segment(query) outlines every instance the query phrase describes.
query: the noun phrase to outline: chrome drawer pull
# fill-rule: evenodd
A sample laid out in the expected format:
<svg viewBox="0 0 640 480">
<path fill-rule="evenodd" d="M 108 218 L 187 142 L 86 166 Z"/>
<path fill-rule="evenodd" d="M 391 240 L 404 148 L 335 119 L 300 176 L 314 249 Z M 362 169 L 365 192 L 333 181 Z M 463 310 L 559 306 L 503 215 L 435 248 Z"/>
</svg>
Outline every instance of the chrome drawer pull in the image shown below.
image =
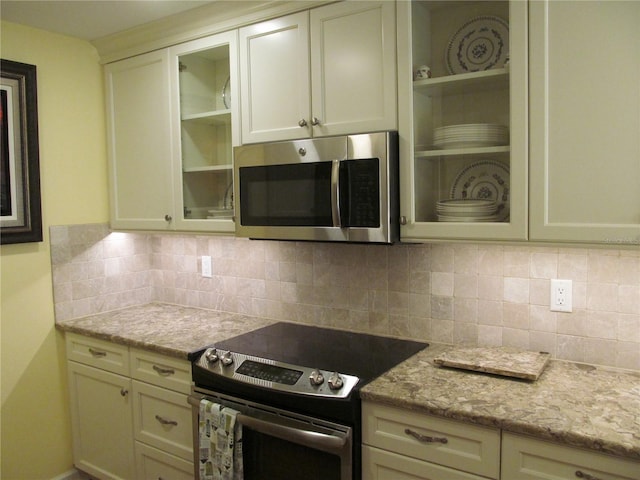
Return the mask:
<svg viewBox="0 0 640 480">
<path fill-rule="evenodd" d="M 103 351 L 92 349 L 94 348 L 88 348 L 89 352 L 95 357 L 103 357 L 107 356 L 107 353 Z"/>
<path fill-rule="evenodd" d="M 165 425 L 171 425 L 176 426 L 178 425 L 177 421 L 164 419 L 164 418 L 158 415 L 155 415 L 155 418 L 160 424 Z"/>
<path fill-rule="evenodd" d="M 166 376 L 175 374 L 175 370 L 170 368 L 165 368 L 155 365 L 154 364 L 152 368 L 158 373 L 158 374 Z"/>
<path fill-rule="evenodd" d="M 423 435 L 419 433 L 407 428 L 404 432 L 409 435 L 413 437 L 419 441 L 423 443 L 438 443 L 447 444 L 449 440 L 445 437 L 434 437 Z"/>
<path fill-rule="evenodd" d="M 598 477 L 596 477 L 584 472 L 578 470 L 575 472 L 575 476 L 579 478 L 582 478 L 586 480 L 602 480 Z"/>
</svg>

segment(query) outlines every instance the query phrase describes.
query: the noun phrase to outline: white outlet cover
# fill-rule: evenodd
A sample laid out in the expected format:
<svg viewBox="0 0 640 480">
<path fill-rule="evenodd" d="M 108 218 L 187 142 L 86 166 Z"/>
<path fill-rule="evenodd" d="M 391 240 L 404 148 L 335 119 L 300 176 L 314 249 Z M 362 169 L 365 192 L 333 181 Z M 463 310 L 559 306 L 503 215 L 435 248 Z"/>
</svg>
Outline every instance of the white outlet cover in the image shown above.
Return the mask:
<svg viewBox="0 0 640 480">
<path fill-rule="evenodd" d="M 552 279 L 550 283 L 550 311 L 567 312 L 572 312 L 572 280 L 556 279 Z"/>
<path fill-rule="evenodd" d="M 202 256 L 201 262 L 202 264 L 202 276 L 204 277 L 211 278 L 212 276 L 212 267 L 211 256 Z"/>
</svg>

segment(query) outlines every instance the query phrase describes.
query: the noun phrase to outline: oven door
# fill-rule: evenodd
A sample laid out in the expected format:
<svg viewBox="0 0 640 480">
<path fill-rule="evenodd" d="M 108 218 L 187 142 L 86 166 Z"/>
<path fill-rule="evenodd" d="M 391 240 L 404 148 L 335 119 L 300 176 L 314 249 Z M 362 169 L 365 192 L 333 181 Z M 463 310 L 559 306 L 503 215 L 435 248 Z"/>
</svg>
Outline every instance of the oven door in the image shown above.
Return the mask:
<svg viewBox="0 0 640 480">
<path fill-rule="evenodd" d="M 262 480 L 268 478 L 283 480 L 353 480 L 353 432 L 351 427 L 345 426 L 306 416 L 300 415 L 209 391 L 194 388 L 188 402 L 192 405 L 194 440 L 194 466 L 195 478 L 199 478 L 199 407 L 201 400 L 205 399 L 234 409 L 240 412 L 237 419 L 242 427 L 242 448 L 244 480 Z"/>
</svg>

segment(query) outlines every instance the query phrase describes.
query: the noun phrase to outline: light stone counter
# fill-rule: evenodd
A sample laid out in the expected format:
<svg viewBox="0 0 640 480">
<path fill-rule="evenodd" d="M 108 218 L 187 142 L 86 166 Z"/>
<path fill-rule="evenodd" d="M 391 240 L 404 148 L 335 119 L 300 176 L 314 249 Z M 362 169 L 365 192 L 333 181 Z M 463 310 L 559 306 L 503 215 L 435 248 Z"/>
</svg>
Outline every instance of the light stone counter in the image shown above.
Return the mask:
<svg viewBox="0 0 640 480">
<path fill-rule="evenodd" d="M 496 427 L 512 432 L 532 435 L 540 438 L 634 459 L 640 459 L 640 372 L 630 372 L 552 360 L 536 382 L 435 366 L 432 359 L 453 347 L 432 344 L 431 346 L 380 377 L 363 388 L 360 395 L 366 400 L 471 423 Z"/>
<path fill-rule="evenodd" d="M 536 382 L 440 367 L 433 365 L 433 358 L 444 353 L 453 347 L 433 345 L 388 372 L 363 388 L 361 392 L 363 399 L 471 423 L 492 426 L 516 433 L 521 433 L 629 458 L 640 459 L 640 372 L 628 372 L 552 360 Z M 58 329 L 140 348 L 183 359 L 190 353 L 217 342 L 275 322 L 270 320 L 229 313 L 158 303 L 153 303 L 56 323 Z"/>
<path fill-rule="evenodd" d="M 152 303 L 146 305 L 130 307 L 123 309 L 76 319 L 66 320 L 55 323 L 58 329 L 148 350 L 178 358 L 187 359 L 189 354 L 212 344 L 273 323 L 275 321 L 231 313 L 200 309 L 160 303 Z"/>
</svg>

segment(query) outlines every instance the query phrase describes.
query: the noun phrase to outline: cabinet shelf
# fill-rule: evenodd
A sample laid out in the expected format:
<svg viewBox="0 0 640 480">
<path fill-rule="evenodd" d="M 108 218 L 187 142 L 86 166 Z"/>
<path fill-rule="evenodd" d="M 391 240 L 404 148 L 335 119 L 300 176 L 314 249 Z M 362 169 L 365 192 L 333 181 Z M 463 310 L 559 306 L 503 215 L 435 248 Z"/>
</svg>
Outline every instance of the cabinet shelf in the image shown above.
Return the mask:
<svg viewBox="0 0 640 480">
<path fill-rule="evenodd" d="M 218 126 L 219 125 L 228 125 L 231 121 L 231 109 L 224 109 L 222 110 L 217 110 L 193 114 L 186 115 L 182 117 L 182 122 L 189 122 L 201 124 Z"/>
<path fill-rule="evenodd" d="M 431 96 L 437 96 L 454 95 L 468 92 L 471 87 L 476 92 L 487 90 L 508 89 L 509 85 L 509 72 L 508 68 L 499 68 L 490 70 L 445 76 L 415 81 L 413 82 L 414 90 L 421 93 Z"/>
<path fill-rule="evenodd" d="M 226 164 L 224 165 L 206 166 L 188 167 L 184 167 L 183 170 L 184 173 L 192 173 L 213 172 L 223 172 L 225 173 L 231 171 L 233 168 L 232 164 Z"/>
<path fill-rule="evenodd" d="M 466 148 L 444 149 L 425 149 L 421 146 L 419 146 L 414 153 L 415 159 L 424 158 L 430 158 L 445 157 L 469 155 L 477 155 L 503 153 L 510 153 L 510 146 L 496 146 L 488 147 Z"/>
</svg>

